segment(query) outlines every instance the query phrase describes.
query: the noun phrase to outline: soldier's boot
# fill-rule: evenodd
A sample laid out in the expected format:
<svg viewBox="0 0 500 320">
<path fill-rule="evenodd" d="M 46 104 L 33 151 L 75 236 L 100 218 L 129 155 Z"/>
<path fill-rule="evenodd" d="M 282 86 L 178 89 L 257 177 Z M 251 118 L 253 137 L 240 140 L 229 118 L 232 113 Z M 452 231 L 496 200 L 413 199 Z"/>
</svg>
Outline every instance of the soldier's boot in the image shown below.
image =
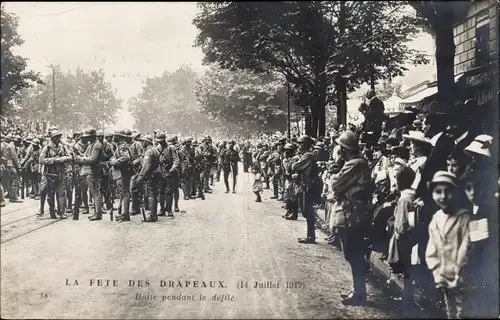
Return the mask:
<svg viewBox="0 0 500 320">
<path fill-rule="evenodd" d="M 270 197 L 270 199 L 278 199 L 279 194 L 278 191 L 279 191 L 278 188 L 278 183 L 273 183 L 273 196 Z"/>
<path fill-rule="evenodd" d="M 265 182 L 266 184 L 265 189 L 270 189 L 270 183 L 268 178 L 266 178 Z"/>
<path fill-rule="evenodd" d="M 231 192 L 236 193 L 236 182 L 237 184 L 236 176 L 233 176 L 233 191 Z"/>
<path fill-rule="evenodd" d="M 81 201 L 81 198 L 77 197 L 75 197 L 75 200 L 73 208 L 73 220 L 79 220 L 79 213 Z"/>
<path fill-rule="evenodd" d="M 86 192 L 81 192 L 81 195 L 84 208 L 88 211 L 89 209 L 89 200 L 87 192 L 85 191 Z"/>
<path fill-rule="evenodd" d="M 292 211 L 291 215 L 285 218 L 287 220 L 297 220 L 298 218 L 298 202 L 297 204 L 296 202 L 292 204 L 292 208 L 291 213 Z"/>
<path fill-rule="evenodd" d="M 46 199 L 45 196 L 42 196 L 40 203 L 40 209 L 38 214 L 36 215 L 41 216 L 45 213 L 44 212 L 45 203 Z"/>
<path fill-rule="evenodd" d="M 285 205 L 286 206 L 284 206 L 287 211 L 286 212 L 282 217 L 286 219 L 288 217 L 292 214 L 292 209 L 291 202 L 290 200 L 286 200 Z"/>
<path fill-rule="evenodd" d="M 130 215 L 136 215 L 140 214 L 140 201 L 143 199 L 139 199 L 139 195 L 135 192 L 132 192 L 131 197 L 131 206 Z"/>
<path fill-rule="evenodd" d="M 121 214 L 118 221 L 122 222 L 126 221 L 130 221 L 129 208 L 129 204 L 130 200 L 128 196 L 126 196 L 122 198 L 121 203 Z"/>
<path fill-rule="evenodd" d="M 205 198 L 201 184 L 200 184 L 198 188 L 198 197 L 202 199 L 200 200 L 205 200 Z"/>
<path fill-rule="evenodd" d="M 166 200 L 166 205 L 165 209 L 168 217 L 173 217 L 172 209 L 173 203 L 173 196 L 172 194 L 168 194 L 165 196 Z"/>
<path fill-rule="evenodd" d="M 150 210 L 149 200 L 148 202 L 148 197 L 144 196 L 141 196 L 140 199 L 144 205 L 145 210 L 149 210 L 148 211 Z"/>
<path fill-rule="evenodd" d="M 256 198 L 255 202 L 262 202 L 262 201 L 261 197 L 260 192 L 253 192 L 256 194 Z"/>
<path fill-rule="evenodd" d="M 160 212 L 159 211 L 158 216 L 164 216 L 166 215 L 165 202 L 165 196 L 164 194 L 160 194 L 159 196 Z"/>
<path fill-rule="evenodd" d="M 95 211 L 96 215 L 100 215 L 102 218 L 102 212 L 103 214 L 102 207 L 102 197 L 97 197 L 94 199 L 95 207 Z"/>
<path fill-rule="evenodd" d="M 25 197 L 25 188 L 24 184 L 21 184 L 20 193 L 21 199 L 23 199 L 24 201 Z"/>
<path fill-rule="evenodd" d="M 149 197 L 147 202 L 148 202 L 150 209 L 150 214 L 146 219 L 144 222 L 155 222 L 158 220 L 157 213 L 157 203 L 156 198 L 152 197 Z"/>
<path fill-rule="evenodd" d="M 179 199 L 179 193 L 176 193 L 174 196 L 174 211 L 176 212 L 180 212 L 179 205 L 178 207 Z"/>
<path fill-rule="evenodd" d="M 210 176 L 210 186 L 214 186 L 214 176 L 212 173 Z"/>
<path fill-rule="evenodd" d="M 71 213 L 73 210 L 72 206 L 73 194 L 72 190 L 69 190 L 68 194 L 67 192 L 67 207 L 66 211 L 67 213 Z"/>
<path fill-rule="evenodd" d="M 22 200 L 18 199 L 19 189 L 19 182 L 15 180 L 12 182 L 11 188 L 12 192 L 9 192 L 10 198 L 9 197 L 9 202 L 18 203 L 22 202 Z"/>
<path fill-rule="evenodd" d="M 66 213 L 66 196 L 58 196 L 57 198 L 58 210 L 58 214 L 60 219 L 65 219 L 67 218 Z"/>
</svg>

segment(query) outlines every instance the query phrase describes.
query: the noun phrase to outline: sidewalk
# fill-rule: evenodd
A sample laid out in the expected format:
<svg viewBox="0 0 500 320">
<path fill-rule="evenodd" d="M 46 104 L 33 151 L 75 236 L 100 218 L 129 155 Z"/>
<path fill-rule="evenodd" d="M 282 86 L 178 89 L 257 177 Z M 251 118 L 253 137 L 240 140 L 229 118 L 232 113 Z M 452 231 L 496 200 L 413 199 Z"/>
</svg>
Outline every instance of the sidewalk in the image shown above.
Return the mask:
<svg viewBox="0 0 500 320">
<path fill-rule="evenodd" d="M 385 279 L 388 286 L 392 286 L 398 290 L 402 294 L 404 282 L 402 276 L 398 276 L 392 281 L 388 281 L 391 277 L 389 264 L 384 260 L 382 260 L 382 253 L 376 252 L 371 252 L 368 261 L 370 265 L 372 273 Z M 415 301 L 421 309 L 433 313 L 437 311 L 435 303 L 427 297 L 425 295 L 421 289 L 414 285 L 414 289 Z M 316 212 L 317 223 L 316 221 L 316 228 L 321 230 L 325 233 L 329 235 L 328 224 L 324 221 L 325 213 L 323 209 L 318 209 Z M 341 250 L 335 246 L 332 246 L 333 249 Z"/>
</svg>

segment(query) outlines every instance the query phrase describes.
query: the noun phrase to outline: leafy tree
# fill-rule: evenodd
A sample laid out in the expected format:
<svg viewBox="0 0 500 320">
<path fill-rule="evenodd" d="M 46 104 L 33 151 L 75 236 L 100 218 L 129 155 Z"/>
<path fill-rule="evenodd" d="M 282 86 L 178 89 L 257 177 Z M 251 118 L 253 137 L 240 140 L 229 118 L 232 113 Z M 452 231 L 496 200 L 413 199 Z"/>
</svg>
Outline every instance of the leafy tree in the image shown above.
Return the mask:
<svg viewBox="0 0 500 320">
<path fill-rule="evenodd" d="M 134 115 L 138 129 L 142 131 L 150 131 L 156 129 L 165 129 L 169 132 L 174 133 L 180 132 L 184 134 L 201 133 L 212 126 L 213 122 L 206 116 L 200 112 L 200 108 L 194 94 L 194 90 L 197 77 L 197 73 L 189 66 L 184 65 L 172 73 L 165 71 L 161 77 L 154 77 L 146 79 L 141 92 L 135 97 L 131 98 L 128 102 L 131 107 L 132 114 Z"/>
<path fill-rule="evenodd" d="M 282 74 L 292 85 L 297 93 L 295 97 L 298 105 L 311 108 L 312 119 L 308 134 L 315 136 L 325 134 L 325 105 L 334 102 L 343 102 L 344 119 L 346 93 L 369 79 L 384 79 L 400 75 L 405 71 L 404 64 L 413 59 L 416 63 L 425 62 L 424 58 L 416 52 L 404 45 L 418 30 L 412 26 L 414 19 L 393 4 L 386 2 L 303 1 L 299 2 L 286 2 L 206 2 L 198 4 L 202 12 L 192 21 L 199 31 L 195 44 L 202 48 L 205 55 L 204 63 L 218 63 L 222 68 L 231 70 L 246 69 L 258 72 L 277 72 Z M 372 26 L 369 31 L 366 26 L 367 13 L 372 11 Z M 399 19 L 387 16 L 390 8 Z M 369 49 L 373 52 L 367 60 Z M 366 41 L 369 33 L 371 41 Z"/>
<path fill-rule="evenodd" d="M 197 82 L 195 89 L 195 94 L 202 108 L 203 112 L 229 126 L 232 133 L 240 133 L 245 135 L 252 131 L 270 133 L 278 130 L 286 132 L 287 102 L 288 97 L 287 89 L 276 75 L 263 73 L 258 74 L 244 70 L 225 70 L 215 65 L 211 65 L 205 73 Z M 291 112 L 295 113 L 300 112 L 296 106 Z M 295 105 L 291 103 L 291 109 Z"/>
<path fill-rule="evenodd" d="M 22 89 L 31 87 L 33 83 L 41 83 L 41 79 L 39 74 L 26 69 L 27 65 L 27 59 L 13 53 L 12 49 L 25 43 L 19 36 L 18 31 L 19 20 L 17 16 L 6 11 L 2 2 L 0 10 L 1 36 L 1 94 L 0 115 L 12 108 L 11 102 L 16 95 L 20 93 Z"/>
<path fill-rule="evenodd" d="M 380 100 L 384 101 L 388 99 L 395 94 L 397 96 L 401 97 L 401 90 L 402 86 L 401 82 L 395 83 L 387 81 L 384 81 L 383 83 L 378 86 L 376 92 L 377 92 L 377 96 Z"/>
<path fill-rule="evenodd" d="M 455 48 L 453 30 L 453 26 L 465 18 L 468 10 L 473 5 L 473 1 L 407 1 L 416 11 L 420 22 L 424 29 L 432 34 L 435 40 L 436 48 L 435 52 L 437 72 L 438 99 L 445 107 L 453 105 L 454 100 L 454 66 Z"/>
</svg>

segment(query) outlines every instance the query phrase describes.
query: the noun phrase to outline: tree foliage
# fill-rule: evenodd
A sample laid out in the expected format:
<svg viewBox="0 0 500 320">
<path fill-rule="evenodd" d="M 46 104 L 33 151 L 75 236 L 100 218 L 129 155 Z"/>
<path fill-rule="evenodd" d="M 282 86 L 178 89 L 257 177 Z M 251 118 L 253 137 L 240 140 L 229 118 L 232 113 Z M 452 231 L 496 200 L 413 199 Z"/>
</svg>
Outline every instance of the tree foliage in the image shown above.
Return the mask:
<svg viewBox="0 0 500 320">
<path fill-rule="evenodd" d="M 189 66 L 183 65 L 179 69 L 172 73 L 165 71 L 161 77 L 154 77 L 146 79 L 141 92 L 135 97 L 131 98 L 128 102 L 131 108 L 132 113 L 136 120 L 136 125 L 140 131 L 151 131 L 155 129 L 162 129 L 172 133 L 176 133 L 180 132 L 184 134 L 199 133 L 203 132 L 213 124 L 206 115 L 202 114 L 194 93 L 195 83 L 196 85 L 197 73 Z"/>
<path fill-rule="evenodd" d="M 287 103 L 288 96 L 287 89 L 282 79 L 273 74 L 267 73 L 256 73 L 245 70 L 225 70 L 215 65 L 211 65 L 204 75 L 200 77 L 195 88 L 195 94 L 202 108 L 202 112 L 221 122 L 229 125 L 232 132 L 245 134 L 252 131 L 269 133 L 277 130 L 286 131 Z M 291 103 L 291 112 L 295 114 L 300 111 Z"/>
<path fill-rule="evenodd" d="M 27 69 L 27 59 L 13 53 L 13 49 L 23 44 L 24 42 L 19 35 L 18 30 L 19 20 L 17 16 L 6 11 L 2 2 L 0 10 L 1 36 L 1 95 L 0 114 L 8 112 L 12 106 L 10 102 L 25 88 L 29 88 L 35 83 L 42 83 L 41 79 L 39 74 Z"/>
<path fill-rule="evenodd" d="M 319 122 L 319 134 L 323 136 L 325 129 L 325 105 L 336 100 L 335 90 L 338 78 L 342 78 L 348 89 L 352 90 L 368 80 L 387 79 L 404 74 L 406 62 L 422 63 L 427 61 L 420 53 L 410 49 L 406 44 L 418 31 L 414 24 L 415 18 L 404 12 L 401 5 L 385 2 L 304 1 L 296 2 L 208 2 L 198 3 L 201 11 L 193 22 L 199 31 L 195 44 L 201 48 L 205 55 L 204 63 L 216 63 L 224 69 L 234 70 L 246 69 L 258 72 L 278 72 L 284 75 L 294 88 L 296 103 L 302 107 L 311 107 L 314 122 Z"/>
<path fill-rule="evenodd" d="M 87 72 L 79 68 L 73 72 L 62 73 L 59 66 L 53 66 L 54 76 L 48 73 L 44 78 L 44 83 L 30 88 L 24 89 L 16 100 L 16 111 L 30 121 L 44 121 L 58 125 L 61 129 L 74 130 L 79 130 L 89 126 L 99 129 L 105 129 L 107 125 L 114 123 L 116 113 L 121 107 L 121 100 L 116 97 L 116 93 L 105 79 L 105 75 L 103 70 Z M 54 102 L 53 79 L 55 79 L 55 106 Z"/>
</svg>

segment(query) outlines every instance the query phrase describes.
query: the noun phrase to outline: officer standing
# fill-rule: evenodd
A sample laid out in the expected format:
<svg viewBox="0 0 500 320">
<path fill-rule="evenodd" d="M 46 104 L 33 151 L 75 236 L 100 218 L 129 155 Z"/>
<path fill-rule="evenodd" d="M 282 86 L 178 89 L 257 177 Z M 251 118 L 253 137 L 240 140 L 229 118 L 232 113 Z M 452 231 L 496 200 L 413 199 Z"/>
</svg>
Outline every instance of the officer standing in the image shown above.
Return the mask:
<svg viewBox="0 0 500 320">
<path fill-rule="evenodd" d="M 112 173 L 113 181 L 115 181 L 120 201 L 119 214 L 116 218 L 116 221 L 121 222 L 126 221 L 130 221 L 129 209 L 130 193 L 130 181 L 132 174 L 132 170 L 131 155 L 128 142 L 131 139 L 126 130 L 120 130 L 114 133 L 114 137 L 117 147 L 110 161 L 110 165 L 112 168 Z"/>
<path fill-rule="evenodd" d="M 270 197 L 270 199 L 279 199 L 279 182 L 281 178 L 281 156 L 278 150 L 278 143 L 274 143 L 272 146 L 272 152 L 269 158 L 268 157 L 268 162 L 270 177 L 272 181 L 273 189 L 273 196 Z"/>
<path fill-rule="evenodd" d="M 234 149 L 235 141 L 233 140 L 228 144 L 228 148 L 224 151 L 223 158 L 223 163 L 222 161 L 223 169 L 224 181 L 226 188 L 226 193 L 230 193 L 228 177 L 232 171 L 232 181 L 233 179 L 232 188 L 232 193 L 236 193 L 236 185 L 238 170 L 238 163 L 240 159 L 238 152 Z"/>
<path fill-rule="evenodd" d="M 145 152 L 140 172 L 137 177 L 137 187 L 140 191 L 146 189 L 150 211 L 149 215 L 143 222 L 156 222 L 158 218 L 157 217 L 158 183 L 160 178 L 158 168 L 159 164 L 160 152 L 158 148 L 153 146 L 153 137 L 149 135 L 145 135 L 140 139 L 144 142 Z"/>
<path fill-rule="evenodd" d="M 66 163 L 73 161 L 72 157 L 68 152 L 68 151 L 60 142 L 62 134 L 57 130 L 52 130 L 50 136 L 50 142 L 42 150 L 40 156 L 40 163 L 43 168 L 43 174 L 41 184 L 41 206 L 39 215 L 43 215 L 43 208 L 45 200 L 45 195 L 48 195 L 48 200 L 50 213 L 50 217 L 54 219 L 56 218 L 54 197 L 57 193 L 57 200 L 58 212 L 60 219 L 66 219 L 65 210 L 66 203 L 65 188 L 65 167 Z"/>
<path fill-rule="evenodd" d="M 298 186 L 298 199 L 303 216 L 306 218 L 307 224 L 307 237 L 297 240 L 301 243 L 316 243 L 315 224 L 315 213 L 313 208 L 314 186 L 314 180 L 318 173 L 317 166 L 313 154 L 310 150 L 312 142 L 311 137 L 304 135 L 298 138 L 299 150 L 299 160 L 293 164 L 291 169 L 298 177 L 299 184 Z"/>
<path fill-rule="evenodd" d="M 161 180 L 159 184 L 160 206 L 160 216 L 164 216 L 166 211 L 168 217 L 173 218 L 174 216 L 172 210 L 175 179 L 175 173 L 179 165 L 179 158 L 174 146 L 167 144 L 165 133 L 161 132 L 157 136 L 154 141 L 158 144 L 159 156 L 159 168 L 161 175 Z"/>
<path fill-rule="evenodd" d="M 209 179 L 212 173 L 212 167 L 216 164 L 217 156 L 216 151 L 211 144 L 212 142 L 210 136 L 206 136 L 203 140 L 203 143 L 200 147 L 200 151 L 201 151 L 206 163 L 203 173 L 203 180 L 204 192 L 211 192 L 209 185 Z"/>
<path fill-rule="evenodd" d="M 103 131 L 99 131 L 97 134 L 98 141 L 102 144 L 103 150 L 101 159 L 99 160 L 100 168 L 101 179 L 100 184 L 101 191 L 107 211 L 111 210 L 113 203 L 111 193 L 112 184 L 111 181 L 109 163 L 110 160 L 113 155 L 113 148 L 112 144 L 105 140 L 104 137 L 105 135 Z"/>
<path fill-rule="evenodd" d="M 142 157 L 144 153 L 144 149 L 142 143 L 139 139 L 141 135 L 140 133 L 134 133 L 132 136 L 133 143 L 130 146 L 131 160 L 133 165 L 134 173 L 131 179 L 130 185 L 131 203 L 131 207 L 130 214 L 133 215 L 139 214 L 140 206 L 140 202 L 144 201 L 144 199 L 139 199 L 140 193 L 136 185 L 136 180 L 141 168 Z"/>
<path fill-rule="evenodd" d="M 184 160 L 181 164 L 181 172 L 183 188 L 184 200 L 188 200 L 191 199 L 191 193 L 193 189 L 194 181 L 194 151 L 191 147 L 191 139 L 187 138 L 183 142 L 183 144 L 180 150 L 181 158 Z"/>
<path fill-rule="evenodd" d="M 180 173 L 180 165 L 181 163 L 179 151 L 176 145 L 177 143 L 177 138 L 176 136 L 172 136 L 167 139 L 167 141 L 168 147 L 172 149 L 172 153 L 173 151 L 177 156 L 178 161 L 178 165 L 176 166 L 174 171 L 172 171 L 173 185 L 173 190 L 174 210 L 176 212 L 180 212 L 178 204 L 179 200 L 179 195 Z"/>
<path fill-rule="evenodd" d="M 198 145 L 198 142 L 195 138 L 191 145 L 194 151 L 194 188 L 192 191 L 192 197 L 196 196 L 196 190 L 198 191 L 198 195 L 202 200 L 206 200 L 203 191 L 203 175 L 205 164 L 204 158 Z"/>
</svg>

